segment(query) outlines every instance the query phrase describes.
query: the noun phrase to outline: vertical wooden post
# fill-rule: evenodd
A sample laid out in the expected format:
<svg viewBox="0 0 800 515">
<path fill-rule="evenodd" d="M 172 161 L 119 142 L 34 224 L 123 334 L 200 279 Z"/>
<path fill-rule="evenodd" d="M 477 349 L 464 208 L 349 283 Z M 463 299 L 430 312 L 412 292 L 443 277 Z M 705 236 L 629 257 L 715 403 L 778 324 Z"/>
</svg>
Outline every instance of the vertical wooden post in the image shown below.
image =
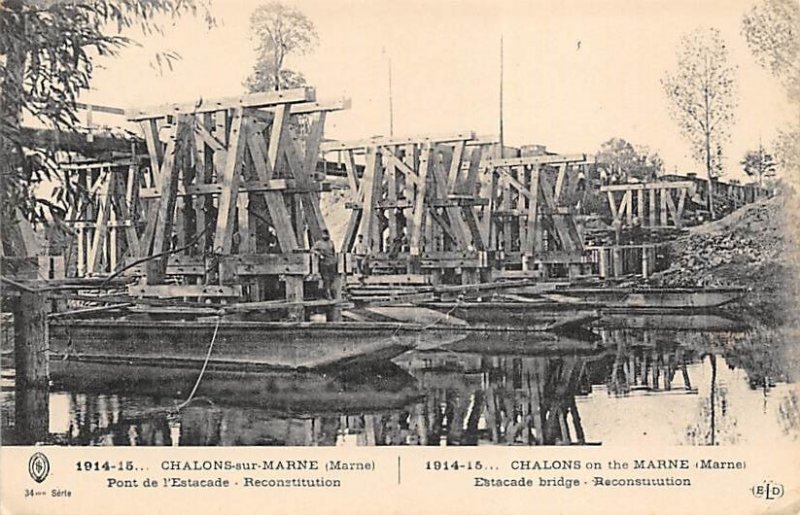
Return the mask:
<svg viewBox="0 0 800 515">
<path fill-rule="evenodd" d="M 640 225 L 644 225 L 644 201 L 645 189 L 640 190 L 636 191 L 637 199 L 637 217 L 638 215 Z"/>
<path fill-rule="evenodd" d="M 657 221 L 656 220 L 656 203 L 657 189 L 649 189 L 649 225 L 651 228 L 656 226 Z"/>
<path fill-rule="evenodd" d="M 48 345 L 48 332 L 47 319 L 48 303 L 45 293 L 22 291 L 17 305 L 17 309 L 14 314 L 16 383 L 17 387 L 47 387 L 49 378 L 49 364 L 47 351 Z"/>
<path fill-rule="evenodd" d="M 304 291 L 303 276 L 295 275 L 287 275 L 285 278 L 285 290 L 287 302 L 302 302 L 304 299 Z M 305 316 L 305 311 L 303 306 L 289 307 L 288 313 L 289 319 L 293 321 L 303 321 Z"/>
<path fill-rule="evenodd" d="M 618 246 L 615 245 L 612 250 L 612 256 L 613 276 L 616 277 L 623 275 L 623 262 L 622 264 L 623 256 L 622 249 Z"/>
</svg>

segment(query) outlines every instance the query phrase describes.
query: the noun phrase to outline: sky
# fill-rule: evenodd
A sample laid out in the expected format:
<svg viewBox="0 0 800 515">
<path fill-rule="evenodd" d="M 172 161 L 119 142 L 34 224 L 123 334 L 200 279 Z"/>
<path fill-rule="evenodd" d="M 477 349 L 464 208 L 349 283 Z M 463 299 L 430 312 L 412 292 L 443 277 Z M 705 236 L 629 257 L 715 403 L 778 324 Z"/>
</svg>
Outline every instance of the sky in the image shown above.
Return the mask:
<svg viewBox="0 0 800 515">
<path fill-rule="evenodd" d="M 285 0 L 305 13 L 317 27 L 320 44 L 310 55 L 290 57 L 285 66 L 304 73 L 320 99 L 351 98 L 353 108 L 329 115 L 325 135 L 329 139 L 360 139 L 389 133 L 389 59 L 391 63 L 395 136 L 448 134 L 466 131 L 498 135 L 500 38 L 504 39 L 504 129 L 506 145 L 542 144 L 560 153 L 595 153 L 603 142 L 615 136 L 660 152 L 669 172 L 701 169 L 670 115 L 660 81 L 666 71 L 677 66 L 675 55 L 681 35 L 699 27 L 717 27 L 729 45 L 731 63 L 738 66 L 739 106 L 730 142 L 725 147 L 728 178 L 741 178 L 739 162 L 746 150 L 771 142 L 777 128 L 791 121 L 793 109 L 776 79 L 756 64 L 740 30 L 742 17 L 754 0 L 695 1 L 611 0 L 519 1 L 459 0 Z M 209 31 L 199 19 L 183 19 L 168 27 L 161 38 L 130 33 L 143 44 L 122 50 L 118 57 L 99 60 L 91 90 L 82 97 L 86 102 L 123 107 L 131 107 L 244 94 L 243 82 L 255 61 L 255 42 L 249 37 L 248 18 L 260 1 L 214 0 L 213 9 L 219 25 Z M 172 71 L 159 72 L 152 65 L 155 52 L 170 49 L 182 55 Z"/>
</svg>

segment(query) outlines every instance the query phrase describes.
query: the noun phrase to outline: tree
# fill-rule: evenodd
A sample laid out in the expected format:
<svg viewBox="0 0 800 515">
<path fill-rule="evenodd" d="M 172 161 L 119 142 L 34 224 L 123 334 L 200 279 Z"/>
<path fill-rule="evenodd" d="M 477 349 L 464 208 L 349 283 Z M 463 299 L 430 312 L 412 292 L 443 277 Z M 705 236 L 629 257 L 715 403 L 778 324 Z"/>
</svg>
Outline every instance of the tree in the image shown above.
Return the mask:
<svg viewBox="0 0 800 515">
<path fill-rule="evenodd" d="M 93 73 L 95 59 L 99 56 L 115 55 L 119 49 L 136 42 L 121 33 L 128 29 L 139 29 L 143 34 L 162 33 L 164 24 L 185 15 L 203 16 L 210 27 L 216 23 L 209 9 L 209 0 L 63 0 L 4 0 L 0 7 L 0 54 L 5 58 L 0 70 L 0 192 L 1 215 L 4 227 L 14 224 L 18 211 L 31 220 L 41 220 L 43 213 L 40 207 L 48 201 L 34 198 L 32 187 L 41 180 L 59 180 L 52 158 L 54 154 L 46 149 L 30 149 L 22 136 L 21 125 L 23 114 L 27 113 L 48 127 L 60 130 L 74 130 L 78 123 L 76 101 L 82 91 L 88 89 Z M 165 50 L 156 56 L 156 63 L 169 65 L 178 55 Z"/>
<path fill-rule="evenodd" d="M 272 1 L 258 7 L 250 16 L 250 26 L 251 36 L 258 41 L 257 59 L 252 72 L 244 84 L 251 93 L 256 92 L 278 90 L 304 86 L 306 82 L 303 74 L 283 67 L 287 56 L 294 54 L 302 55 L 314 49 L 318 42 L 318 36 L 313 22 L 297 9 L 283 4 L 277 1 Z"/>
<path fill-rule="evenodd" d="M 636 146 L 621 138 L 612 138 L 602 144 L 600 149 L 596 156 L 597 164 L 606 168 L 608 172 L 635 178 L 644 181 L 649 181 L 663 173 L 663 161 L 657 153 L 644 146 Z"/>
<path fill-rule="evenodd" d="M 729 130 L 734 121 L 734 112 L 737 103 L 735 83 L 736 68 L 728 63 L 728 50 L 718 30 L 713 28 L 706 30 L 699 29 L 683 37 L 677 54 L 679 67 L 674 72 L 665 74 L 662 83 L 673 117 L 683 134 L 691 144 L 695 158 L 705 164 L 709 186 L 708 208 L 713 218 L 714 214 L 712 187 L 712 178 L 720 172 L 722 164 L 722 145 L 729 137 Z"/>
<path fill-rule="evenodd" d="M 800 4 L 795 0 L 763 0 L 751 8 L 744 16 L 742 22 L 742 31 L 758 63 L 780 80 L 790 100 L 800 107 Z M 783 176 L 796 180 L 800 179 L 800 125 L 796 122 L 780 130 L 773 143 L 775 158 L 778 169 Z M 800 119 L 798 114 L 795 119 Z"/>
<path fill-rule="evenodd" d="M 796 124 L 783 129 L 779 129 L 778 134 L 772 144 L 774 151 L 777 168 L 784 177 L 793 178 L 796 182 L 800 177 L 800 125 Z"/>
<path fill-rule="evenodd" d="M 759 186 L 762 186 L 763 177 L 771 177 L 775 175 L 776 166 L 772 155 L 766 152 L 763 146 L 760 143 L 758 149 L 754 151 L 748 151 L 741 162 L 744 172 L 749 176 L 757 178 Z"/>
<path fill-rule="evenodd" d="M 742 31 L 758 63 L 771 72 L 782 82 L 792 100 L 800 100 L 800 4 L 795 0 L 763 0 L 751 8 L 742 18 Z"/>
</svg>

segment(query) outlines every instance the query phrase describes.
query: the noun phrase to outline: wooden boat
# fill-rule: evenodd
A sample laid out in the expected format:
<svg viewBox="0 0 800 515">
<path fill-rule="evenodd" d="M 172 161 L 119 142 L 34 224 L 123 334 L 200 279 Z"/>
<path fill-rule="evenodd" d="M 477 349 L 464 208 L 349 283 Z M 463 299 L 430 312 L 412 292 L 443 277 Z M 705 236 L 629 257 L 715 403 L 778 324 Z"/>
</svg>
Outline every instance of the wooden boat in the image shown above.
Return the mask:
<svg viewBox="0 0 800 515">
<path fill-rule="evenodd" d="M 582 326 L 586 325 L 599 318 L 599 312 L 595 309 L 581 307 L 576 308 L 571 305 L 555 301 L 543 302 L 527 301 L 523 302 L 505 301 L 468 302 L 462 301 L 425 302 L 424 307 L 431 308 L 467 322 L 473 327 L 514 326 L 524 327 L 531 332 L 544 332 Z"/>
<path fill-rule="evenodd" d="M 519 294 L 530 294 L 542 299 L 587 309 L 601 308 L 605 312 L 649 311 L 654 312 L 672 311 L 677 312 L 689 312 L 719 307 L 740 299 L 745 295 L 746 290 L 742 288 L 649 288 L 602 287 L 591 288 L 561 287 L 546 291 L 537 288 L 527 291 L 523 288 L 513 291 Z"/>
<path fill-rule="evenodd" d="M 254 322 L 223 320 L 166 321 L 90 320 L 61 318 L 50 322 L 50 350 L 53 360 L 79 358 L 84 361 L 168 365 L 197 367 L 204 362 L 213 339 L 214 343 L 208 363 L 217 369 L 224 368 L 240 370 L 283 369 L 319 369 L 337 365 L 386 360 L 417 346 L 426 337 L 421 327 L 409 324 L 341 322 Z"/>
</svg>

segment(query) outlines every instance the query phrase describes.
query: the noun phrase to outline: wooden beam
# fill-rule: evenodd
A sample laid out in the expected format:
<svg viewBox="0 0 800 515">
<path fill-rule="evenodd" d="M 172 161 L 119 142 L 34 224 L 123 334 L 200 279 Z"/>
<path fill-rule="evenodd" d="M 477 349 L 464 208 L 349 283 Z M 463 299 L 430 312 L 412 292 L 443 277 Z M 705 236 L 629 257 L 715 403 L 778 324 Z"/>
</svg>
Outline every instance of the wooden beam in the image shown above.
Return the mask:
<svg viewBox="0 0 800 515">
<path fill-rule="evenodd" d="M 300 114 L 308 114 L 318 112 L 322 113 L 334 111 L 350 109 L 352 105 L 351 99 L 347 98 L 335 99 L 337 100 L 328 101 L 297 103 L 291 105 L 291 114 L 295 115 Z"/>
<path fill-rule="evenodd" d="M 350 149 L 364 149 L 371 146 L 392 146 L 413 144 L 418 145 L 445 143 L 471 140 L 475 138 L 475 133 L 470 131 L 461 132 L 461 133 L 437 136 L 426 136 L 387 138 L 378 138 L 347 141 L 336 141 L 326 142 L 321 145 L 321 151 L 326 152 Z"/>
<path fill-rule="evenodd" d="M 241 297 L 242 289 L 241 285 L 229 286 L 203 285 L 174 285 L 170 284 L 154 285 L 148 285 L 137 284 L 128 286 L 128 294 L 132 296 L 166 298 L 189 297 L 203 297 L 201 298 L 215 297 L 236 298 Z"/>
<path fill-rule="evenodd" d="M 569 154 L 567 155 L 552 155 L 532 156 L 517 158 L 491 159 L 486 159 L 483 163 L 485 167 L 505 167 L 516 166 L 539 165 L 562 163 L 581 162 L 587 161 L 587 154 Z"/>
<path fill-rule="evenodd" d="M 465 148 L 465 141 L 458 141 L 460 142 L 455 142 L 447 178 L 447 193 L 451 194 L 456 192 L 460 181 L 460 177 L 463 155 Z"/>
<path fill-rule="evenodd" d="M 366 165 L 362 179 L 361 187 L 364 195 L 361 223 L 359 234 L 363 235 L 369 248 L 374 252 L 379 249 L 379 242 L 373 241 L 374 210 L 375 202 L 380 196 L 380 191 L 382 180 L 382 169 L 380 161 L 380 152 L 375 148 L 368 148 L 366 156 Z"/>
<path fill-rule="evenodd" d="M 214 243 L 214 253 L 226 255 L 231 253 L 232 239 L 240 178 L 242 172 L 244 151 L 246 144 L 244 140 L 247 127 L 247 122 L 244 117 L 242 108 L 237 108 L 232 119 L 226 163 L 221 182 L 223 189 L 218 198 L 218 215 Z"/>
<path fill-rule="evenodd" d="M 419 178 L 416 173 L 407 163 L 400 159 L 398 157 L 389 147 L 382 147 L 382 155 L 392 162 L 396 169 L 405 175 L 406 181 L 414 184 L 418 184 Z"/>
<path fill-rule="evenodd" d="M 356 201 L 359 194 L 359 184 L 360 180 L 358 176 L 352 149 L 344 151 L 344 152 L 344 164 L 347 175 L 348 182 L 351 194 L 351 198 Z"/>
<path fill-rule="evenodd" d="M 677 228 L 682 228 L 682 218 L 685 206 L 685 202 L 687 195 L 687 190 L 683 189 L 680 193 L 678 204 L 674 219 Z"/>
<path fill-rule="evenodd" d="M 539 187 L 539 179 L 540 169 L 536 165 L 531 171 L 530 195 L 529 198 L 527 220 L 527 242 L 526 251 L 531 258 L 535 253 L 536 243 L 536 236 L 538 228 L 538 211 Z"/>
<path fill-rule="evenodd" d="M 617 191 L 646 190 L 676 189 L 685 188 L 692 188 L 695 184 L 690 181 L 662 181 L 664 182 L 646 183 L 618 184 L 601 186 L 600 192 Z"/>
<path fill-rule="evenodd" d="M 214 136 L 209 131 L 205 126 L 198 123 L 195 127 L 195 131 L 203 142 L 216 152 L 217 151 L 225 151 L 226 149 L 225 145 Z"/>
<path fill-rule="evenodd" d="M 320 240 L 322 231 L 326 229 L 324 219 L 321 213 L 319 194 L 307 190 L 312 187 L 314 183 L 304 167 L 303 161 L 300 157 L 300 150 L 296 142 L 292 138 L 288 138 L 284 145 L 284 153 L 287 162 L 299 186 L 306 191 L 300 194 L 299 199 L 302 205 L 303 211 L 303 215 L 301 219 L 304 219 L 309 231 L 312 241 Z M 302 222 L 298 221 L 298 228 Z M 298 240 L 302 241 L 302 239 L 298 237 Z"/>
<path fill-rule="evenodd" d="M 158 125 L 157 120 L 147 120 L 140 123 L 145 139 L 150 159 L 150 166 L 154 173 L 157 184 L 158 182 L 158 171 L 164 158 L 163 149 L 158 133 Z"/>
<path fill-rule="evenodd" d="M 423 227 L 423 218 L 425 214 L 425 202 L 427 179 L 430 166 L 429 160 L 432 152 L 432 142 L 427 142 L 422 147 L 420 151 L 419 164 L 419 173 L 415 201 L 416 204 L 412 216 L 412 231 L 409 235 L 409 240 L 410 254 L 413 256 L 418 256 L 421 250 L 420 246 Z"/>
<path fill-rule="evenodd" d="M 176 103 L 133 109 L 126 111 L 128 119 L 132 121 L 137 121 L 164 117 L 168 115 L 203 113 L 238 108 L 260 108 L 271 106 L 316 101 L 316 96 L 313 88 L 298 88 L 293 89 L 250 94 L 236 97 L 229 97 L 214 99 L 201 99 L 196 102 Z"/>
<path fill-rule="evenodd" d="M 106 235 L 108 228 L 108 222 L 111 204 L 110 195 L 113 194 L 112 185 L 113 176 L 109 173 L 105 173 L 101 179 L 102 183 L 98 197 L 98 202 L 100 205 L 98 210 L 93 240 L 89 248 L 88 257 L 88 273 L 98 273 L 106 242 Z"/>
<path fill-rule="evenodd" d="M 172 191 L 177 191 L 178 183 L 178 174 L 174 172 L 174 167 L 177 149 L 177 142 L 179 135 L 180 123 L 186 123 L 183 117 L 179 117 L 172 128 L 160 172 L 156 176 L 160 178 L 159 188 L 163 194 L 159 202 L 153 202 L 148 213 L 148 219 L 141 247 L 142 256 L 160 253 L 164 251 L 165 233 L 171 233 L 172 222 L 175 200 Z"/>
</svg>

